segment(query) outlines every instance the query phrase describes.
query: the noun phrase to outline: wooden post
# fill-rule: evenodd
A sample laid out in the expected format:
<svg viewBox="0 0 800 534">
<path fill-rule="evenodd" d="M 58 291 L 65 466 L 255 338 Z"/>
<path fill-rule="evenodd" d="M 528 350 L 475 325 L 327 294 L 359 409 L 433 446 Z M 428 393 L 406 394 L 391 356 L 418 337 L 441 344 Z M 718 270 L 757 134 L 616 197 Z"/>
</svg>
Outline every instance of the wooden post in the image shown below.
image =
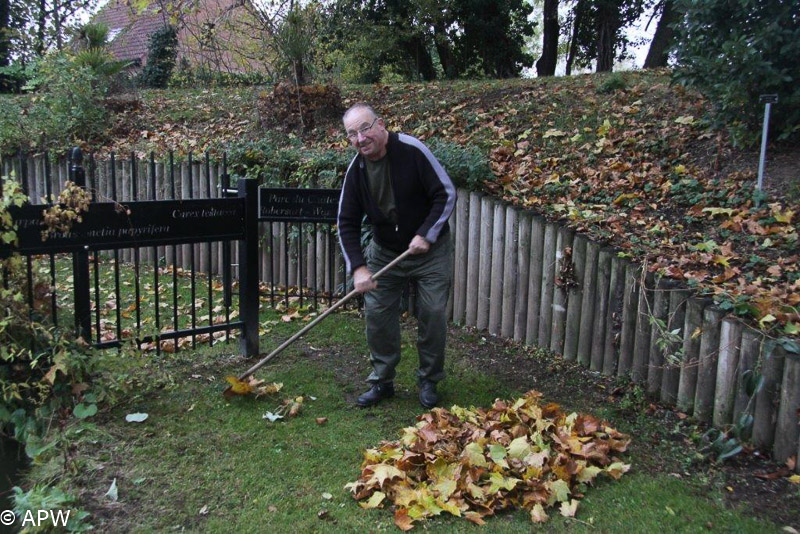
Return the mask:
<svg viewBox="0 0 800 534">
<path fill-rule="evenodd" d="M 688 302 L 685 317 L 685 325 L 683 331 L 683 360 L 681 365 L 677 398 L 677 408 L 681 411 L 689 413 L 693 410 L 697 383 L 697 377 L 703 319 L 703 310 L 711 302 L 707 299 L 692 297 Z"/>
<path fill-rule="evenodd" d="M 558 280 L 565 262 L 572 263 L 571 254 L 575 231 L 563 225 L 558 231 L 556 253 L 555 274 L 552 309 L 552 323 L 550 345 L 550 350 L 557 354 L 563 354 L 565 341 L 566 317 L 568 304 L 567 300 L 568 294 L 565 285 L 567 280 Z"/>
<path fill-rule="evenodd" d="M 531 224 L 531 214 L 527 211 L 522 211 L 519 215 L 517 253 L 518 276 L 516 285 L 517 289 L 517 294 L 515 298 L 517 299 L 514 322 L 514 340 L 519 341 L 524 341 L 526 337 L 527 317 L 527 308 L 530 271 Z"/>
<path fill-rule="evenodd" d="M 771 343 L 762 350 L 763 358 L 760 364 L 763 383 L 761 388 L 756 395 L 755 403 L 752 441 L 755 446 L 767 450 L 773 446 L 778 412 L 777 407 L 780 401 L 780 390 L 785 358 L 785 353 L 782 347 Z"/>
<path fill-rule="evenodd" d="M 531 346 L 538 343 L 539 316 L 540 310 L 543 264 L 544 230 L 546 222 L 542 217 L 536 215 L 531 218 L 531 241 L 529 265 L 529 278 L 527 308 L 526 344 Z"/>
<path fill-rule="evenodd" d="M 463 324 L 466 316 L 466 299 L 470 289 L 467 283 L 467 272 L 469 252 L 469 232 L 470 228 L 469 211 L 470 196 L 466 190 L 459 190 L 455 213 L 457 220 L 455 236 L 453 295 L 453 322 L 457 324 Z"/>
<path fill-rule="evenodd" d="M 631 263 L 626 263 L 625 276 L 622 321 L 620 340 L 619 358 L 617 371 L 617 375 L 621 377 L 627 375 L 631 370 L 633 359 L 633 350 L 635 339 L 636 318 L 638 307 L 638 302 L 639 284 L 637 283 L 638 275 L 638 267 Z"/>
<path fill-rule="evenodd" d="M 557 223 L 547 223 L 545 227 L 544 238 L 542 266 L 542 275 L 541 298 L 539 312 L 539 319 L 538 338 L 537 345 L 544 348 L 549 348 L 552 325 L 552 305 L 554 289 L 554 282 L 557 268 L 556 263 L 557 232 L 558 228 Z"/>
<path fill-rule="evenodd" d="M 576 284 L 568 291 L 567 310 L 563 355 L 565 359 L 571 361 L 577 359 L 577 354 L 580 330 L 582 300 L 586 262 L 587 237 L 581 233 L 574 236 L 572 252 L 573 269 Z"/>
<path fill-rule="evenodd" d="M 491 274 L 489 278 L 490 295 L 488 329 L 491 334 L 499 335 L 501 322 L 503 285 L 504 281 L 502 276 L 504 261 L 505 221 L 505 208 L 504 204 L 500 202 L 496 202 L 494 208 L 494 222 L 492 248 Z"/>
<path fill-rule="evenodd" d="M 680 370 L 679 351 L 682 347 L 682 343 L 675 342 L 668 345 L 664 370 L 662 377 L 661 402 L 671 406 L 676 403 L 680 378 Z M 674 289 L 670 292 L 669 303 L 669 318 L 667 322 L 667 330 L 671 332 L 678 329 L 677 335 L 685 336 L 686 304 L 691 295 L 689 291 L 684 289 Z"/>
<path fill-rule="evenodd" d="M 451 282 L 449 288 L 445 314 L 446 318 L 451 321 L 453 320 L 455 293 L 455 275 L 458 268 L 455 261 L 456 247 L 456 237 L 459 225 L 457 205 L 456 204 L 448 222 L 450 226 L 450 234 L 447 238 L 451 240 L 452 252 L 452 256 L 453 260 L 451 264 Z M 411 283 L 416 291 L 417 288 L 416 281 Z M 408 310 L 411 312 L 414 310 Z"/>
<path fill-rule="evenodd" d="M 740 323 L 732 318 L 725 318 L 722 322 L 720 334 L 719 352 L 716 377 L 716 387 L 712 421 L 713 425 L 719 428 L 735 422 L 733 418 L 736 389 L 736 380 L 740 351 L 742 329 Z"/>
<path fill-rule="evenodd" d="M 703 331 L 701 335 L 700 351 L 698 363 L 697 384 L 694 405 L 694 416 L 697 420 L 707 423 L 712 423 L 715 392 L 716 388 L 716 375 L 720 338 L 721 322 L 725 313 L 713 306 L 708 306 L 703 313 Z"/>
<path fill-rule="evenodd" d="M 615 253 L 611 261 L 611 270 L 609 286 L 609 301 L 606 325 L 605 341 L 603 349 L 603 374 L 609 376 L 615 375 L 618 366 L 619 356 L 618 348 L 621 331 L 624 296 L 624 286 L 626 262 Z"/>
<path fill-rule="evenodd" d="M 518 297 L 516 284 L 518 275 L 517 250 L 519 235 L 518 214 L 517 209 L 510 205 L 506 207 L 505 222 L 505 238 L 503 272 L 502 309 L 500 335 L 506 338 L 512 338 L 514 334 L 515 309 Z"/>
<path fill-rule="evenodd" d="M 481 205 L 481 194 L 473 192 L 469 194 L 468 245 L 466 285 L 465 312 L 465 324 L 469 326 L 477 326 L 478 297 L 480 293 L 479 278 L 479 267 L 482 250 L 480 249 Z"/>
<path fill-rule="evenodd" d="M 763 336 L 760 332 L 750 327 L 743 328 L 739 360 L 736 376 L 736 394 L 735 399 L 733 421 L 736 422 L 743 413 L 747 412 L 752 415 L 755 404 L 755 394 L 751 397 L 748 395 L 743 383 L 743 374 L 748 371 L 754 372 L 759 371 L 756 367 L 760 359 Z"/>
<path fill-rule="evenodd" d="M 649 358 L 650 334 L 650 316 L 653 298 L 654 277 L 652 273 L 647 272 L 638 279 L 640 284 L 633 352 L 633 358 L 631 372 L 632 379 L 636 382 L 645 382 L 647 377 Z"/>
<path fill-rule="evenodd" d="M 480 247 L 479 281 L 477 289 L 478 299 L 477 315 L 476 324 L 477 328 L 482 330 L 487 328 L 489 324 L 490 294 L 490 288 L 492 277 L 492 253 L 494 222 L 494 199 L 487 197 L 482 197 L 481 202 Z"/>
<path fill-rule="evenodd" d="M 593 333 L 592 337 L 590 363 L 590 370 L 599 372 L 602 371 L 605 351 L 605 342 L 606 326 L 608 318 L 609 298 L 609 292 L 611 272 L 611 259 L 614 252 L 612 248 L 604 248 L 599 251 L 597 274 L 596 289 L 597 299 L 595 303 Z"/>
<path fill-rule="evenodd" d="M 795 454 L 798 448 L 798 438 L 800 434 L 800 418 L 798 414 L 800 410 L 800 355 L 785 353 L 785 357 L 779 406 L 775 431 L 775 438 L 773 450 L 774 459 L 779 463 L 783 463 L 790 457 Z"/>
<path fill-rule="evenodd" d="M 666 340 L 665 337 L 668 333 L 667 327 L 669 302 L 669 295 L 672 285 L 666 279 L 660 278 L 657 282 L 653 297 L 652 315 L 655 320 L 655 325 L 651 325 L 651 331 L 649 349 L 647 380 L 647 392 L 650 397 L 659 397 L 661 392 L 664 364 L 665 363 L 663 344 Z"/>
<path fill-rule="evenodd" d="M 587 242 L 586 259 L 584 271 L 584 282 L 580 317 L 581 317 L 578 343 L 577 358 L 580 364 L 588 367 L 591 361 L 592 339 L 593 333 L 595 304 L 597 301 L 597 264 L 600 246 L 592 241 Z"/>
</svg>

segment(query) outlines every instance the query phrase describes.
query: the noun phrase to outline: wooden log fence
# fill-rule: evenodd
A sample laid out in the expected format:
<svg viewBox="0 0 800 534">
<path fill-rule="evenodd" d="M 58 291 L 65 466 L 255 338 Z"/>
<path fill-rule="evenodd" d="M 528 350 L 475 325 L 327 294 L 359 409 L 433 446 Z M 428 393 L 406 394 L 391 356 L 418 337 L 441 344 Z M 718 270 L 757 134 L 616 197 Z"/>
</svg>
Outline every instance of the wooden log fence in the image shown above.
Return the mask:
<svg viewBox="0 0 800 534">
<path fill-rule="evenodd" d="M 697 420 L 723 428 L 736 423 L 743 414 L 753 415 L 752 444 L 771 451 L 779 462 L 799 452 L 800 358 L 714 307 L 711 301 L 671 282 L 654 280 L 652 273 L 607 248 L 542 217 L 482 195 L 461 190 L 455 210 L 453 239 L 455 256 L 450 312 L 453 322 L 552 350 L 593 370 L 610 376 L 631 377 L 642 384 L 650 397 L 693 416 Z M 123 157 L 112 163 L 94 162 L 92 181 L 97 195 L 122 202 L 136 198 L 219 197 L 220 164 L 183 163 L 173 175 L 164 161 L 137 164 Z M 288 235 L 285 223 L 262 223 L 261 280 L 273 286 L 324 284 L 330 292 L 345 283 L 339 247 L 329 236 Z M 138 261 L 150 263 L 157 258 L 187 270 L 193 257 L 196 271 L 220 273 L 222 245 L 142 248 Z M 58 196 L 68 172 L 65 163 L 42 160 L 31 161 L 25 178 L 32 198 Z M 763 385 L 750 396 L 745 383 L 755 375 L 762 377 Z M 310 266 L 311 258 L 326 257 L 332 246 L 337 249 L 332 261 Z M 572 271 L 571 287 L 556 284 L 560 272 Z M 3 174 L 20 167 L 19 161 L 6 159 L 2 163 Z M 120 174 L 122 181 L 117 191 L 109 185 L 108 173 Z M 137 261 L 134 251 L 120 251 L 120 261 Z"/>
</svg>

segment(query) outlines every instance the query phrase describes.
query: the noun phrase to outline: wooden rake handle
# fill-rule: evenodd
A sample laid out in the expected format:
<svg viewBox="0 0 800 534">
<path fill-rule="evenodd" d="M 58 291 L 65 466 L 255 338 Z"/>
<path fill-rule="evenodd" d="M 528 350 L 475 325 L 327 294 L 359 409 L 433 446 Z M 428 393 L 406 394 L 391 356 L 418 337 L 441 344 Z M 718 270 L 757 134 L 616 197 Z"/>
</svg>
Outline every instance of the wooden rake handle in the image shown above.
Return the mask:
<svg viewBox="0 0 800 534">
<path fill-rule="evenodd" d="M 248 377 L 263 366 L 271 359 L 276 356 L 298 339 L 314 327 L 331 313 L 342 306 L 359 293 L 356 289 L 354 289 L 320 315 L 258 362 L 237 378 L 241 381 Z M 407 250 L 370 277 L 374 281 L 391 269 L 411 254 L 411 250 Z"/>
</svg>

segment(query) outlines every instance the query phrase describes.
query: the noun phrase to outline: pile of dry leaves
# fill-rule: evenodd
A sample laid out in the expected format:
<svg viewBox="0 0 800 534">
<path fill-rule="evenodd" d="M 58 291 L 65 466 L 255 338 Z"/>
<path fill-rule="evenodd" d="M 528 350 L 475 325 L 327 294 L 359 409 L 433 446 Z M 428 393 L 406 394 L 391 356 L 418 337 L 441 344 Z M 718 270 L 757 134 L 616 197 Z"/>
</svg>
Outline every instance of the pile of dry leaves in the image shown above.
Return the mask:
<svg viewBox="0 0 800 534">
<path fill-rule="evenodd" d="M 532 390 L 515 401 L 496 400 L 490 409 L 453 407 L 449 410 L 436 408 L 418 418 L 417 426 L 405 428 L 401 442 L 382 442 L 378 448 L 367 450 L 358 481 L 345 485 L 364 508 L 376 508 L 389 500 L 395 507 L 395 524 L 403 530 L 410 530 L 417 521 L 446 512 L 482 525 L 485 517 L 513 507 L 520 507 L 529 511 L 533 522 L 547 522 L 545 508 L 559 505 L 560 514 L 569 517 L 576 515 L 579 497 L 601 472 L 617 480 L 631 467 L 614 456 L 625 451 L 631 439 L 591 415 L 562 412 L 557 404 L 541 405 L 541 393 Z"/>
</svg>

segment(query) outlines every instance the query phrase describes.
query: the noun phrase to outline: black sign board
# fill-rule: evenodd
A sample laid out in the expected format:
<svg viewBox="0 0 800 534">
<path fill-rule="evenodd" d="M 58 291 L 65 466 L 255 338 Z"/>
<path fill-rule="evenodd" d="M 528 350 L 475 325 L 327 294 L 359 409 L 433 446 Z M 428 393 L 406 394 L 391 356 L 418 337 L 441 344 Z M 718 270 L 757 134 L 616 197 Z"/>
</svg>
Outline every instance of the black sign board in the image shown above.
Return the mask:
<svg viewBox="0 0 800 534">
<path fill-rule="evenodd" d="M 340 192 L 338 189 L 304 189 L 282 188 L 259 188 L 259 206 L 258 211 L 260 220 L 269 221 L 320 222 L 336 222 Z"/>
<path fill-rule="evenodd" d="M 82 214 L 82 223 L 76 223 L 68 233 L 51 234 L 44 242 L 41 237 L 44 205 L 27 205 L 9 210 L 17 226 L 19 246 L 18 251 L 23 254 L 67 252 L 83 249 L 104 249 L 151 246 L 184 243 L 244 239 L 244 199 L 239 198 L 219 199 L 168 200 L 160 201 L 141 201 L 118 203 L 91 203 L 87 213 Z M 11 247 L 3 246 L 0 250 L 0 256 L 8 255 Z"/>
</svg>

